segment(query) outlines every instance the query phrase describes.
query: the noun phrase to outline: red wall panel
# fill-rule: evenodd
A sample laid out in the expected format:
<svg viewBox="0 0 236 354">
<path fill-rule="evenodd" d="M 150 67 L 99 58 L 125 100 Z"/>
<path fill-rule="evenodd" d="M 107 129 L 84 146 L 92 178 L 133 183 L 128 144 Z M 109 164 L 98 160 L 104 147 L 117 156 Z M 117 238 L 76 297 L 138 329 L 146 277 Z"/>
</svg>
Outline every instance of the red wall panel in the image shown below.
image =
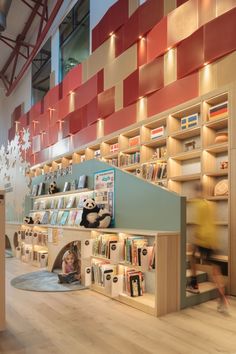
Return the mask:
<svg viewBox="0 0 236 354">
<path fill-rule="evenodd" d="M 162 54 L 167 50 L 167 17 L 164 17 L 158 24 L 154 26 L 152 30 L 147 34 L 147 60 L 148 62 L 152 60 Z"/>
<path fill-rule="evenodd" d="M 118 111 L 114 113 L 105 120 L 104 131 L 105 135 L 110 134 L 116 131 L 132 124 L 136 122 L 136 115 L 137 111 L 136 108 L 136 104 L 133 104 Z"/>
<path fill-rule="evenodd" d="M 110 88 L 98 95 L 98 118 L 104 118 L 114 113 L 115 109 L 115 87 Z"/>
<path fill-rule="evenodd" d="M 62 97 L 63 97 L 67 96 L 70 92 L 78 88 L 82 83 L 82 66 L 83 65 L 79 64 L 71 70 L 70 71 L 65 77 L 62 82 Z"/>
<path fill-rule="evenodd" d="M 15 123 L 13 127 L 11 127 L 8 131 L 8 140 L 10 141 L 14 139 L 16 131 L 16 128 Z"/>
<path fill-rule="evenodd" d="M 36 120 L 36 121 L 38 120 L 38 116 L 43 112 L 43 101 L 41 101 L 37 103 L 33 106 L 31 108 L 29 111 L 29 122 L 31 123 Z"/>
<path fill-rule="evenodd" d="M 45 133 L 41 135 L 41 143 L 42 149 L 44 149 L 50 146 L 49 132 L 48 131 L 46 132 Z"/>
<path fill-rule="evenodd" d="M 154 25 L 158 23 L 162 18 L 164 15 L 164 0 L 147 0 L 141 7 L 140 5 L 139 20 L 139 26 L 140 34 L 142 35 L 146 33 L 152 29 Z"/>
<path fill-rule="evenodd" d="M 48 91 L 48 92 L 45 96 L 43 100 L 44 102 L 44 112 L 50 108 L 54 108 L 54 105 L 58 102 L 61 97 L 61 92 L 62 86 L 63 85 L 59 84 Z"/>
<path fill-rule="evenodd" d="M 23 115 L 18 119 L 19 123 L 19 129 L 22 129 L 27 127 L 29 123 L 29 114 L 27 113 Z"/>
<path fill-rule="evenodd" d="M 39 122 L 38 127 L 39 125 L 39 131 L 42 132 L 42 131 L 45 132 L 49 131 L 50 119 L 50 113 L 51 112 L 47 111 L 46 112 L 40 115 L 39 118 Z"/>
<path fill-rule="evenodd" d="M 98 120 L 98 98 L 96 97 L 88 103 L 86 107 L 87 124 L 90 125 L 94 123 Z"/>
<path fill-rule="evenodd" d="M 138 39 L 139 35 L 141 35 L 139 28 L 139 18 L 140 6 L 132 15 L 124 26 L 124 37 L 123 42 L 124 46 L 124 50 L 128 49 L 129 47 L 135 43 Z"/>
<path fill-rule="evenodd" d="M 230 52 L 236 49 L 236 8 L 232 9 L 234 10 L 229 11 L 217 18 L 205 25 L 205 61 L 208 62 L 215 60 L 220 57 L 225 55 Z"/>
<path fill-rule="evenodd" d="M 114 5 L 110 7 L 99 23 L 96 25 L 92 32 L 92 51 L 93 51 L 97 48 L 107 39 L 108 39 L 111 32 L 114 32 L 119 28 L 126 22 L 127 22 L 129 14 L 129 2 L 126 0 L 118 0 Z"/>
<path fill-rule="evenodd" d="M 81 108 L 82 107 L 87 104 L 95 97 L 100 93 L 103 91 L 104 83 L 104 75 L 103 70 L 101 70 L 95 75 L 83 84 L 76 90 L 75 91 L 75 109 Z"/>
<path fill-rule="evenodd" d="M 124 107 L 128 106 L 133 103 L 137 101 L 139 97 L 139 69 L 137 69 L 126 78 L 123 82 L 123 105 Z"/>
<path fill-rule="evenodd" d="M 19 119 L 23 114 L 23 104 L 21 104 L 17 106 L 14 110 L 11 115 L 12 119 L 12 122 L 16 121 L 20 120 Z"/>
<path fill-rule="evenodd" d="M 70 132 L 70 127 L 68 119 L 66 119 L 62 122 L 61 126 L 62 138 L 63 139 L 71 135 Z"/>
<path fill-rule="evenodd" d="M 139 96 L 145 96 L 157 90 L 158 90 L 164 86 L 164 58 L 165 57 L 161 56 L 146 64 L 140 67 L 140 72 L 139 77 L 140 75 L 139 84 Z"/>
<path fill-rule="evenodd" d="M 91 125 L 83 129 L 77 133 L 72 137 L 73 144 L 73 148 L 76 149 L 83 145 L 84 145 L 92 141 L 96 140 L 97 128 L 96 124 Z"/>
<path fill-rule="evenodd" d="M 202 27 L 194 33 L 189 37 L 182 42 L 180 44 L 177 49 L 177 75 L 178 79 L 185 76 L 201 67 L 204 63 L 204 27 Z"/>
<path fill-rule="evenodd" d="M 138 66 L 139 66 L 143 65 L 147 63 L 147 42 L 146 37 L 142 37 L 138 42 L 137 44 L 138 60 Z"/>
<path fill-rule="evenodd" d="M 177 1 L 176 3 L 178 8 L 180 6 L 189 0 L 177 0 Z"/>
<path fill-rule="evenodd" d="M 116 32 L 114 40 L 115 38 L 115 57 L 117 57 L 121 54 L 123 53 L 124 49 L 124 26 L 123 26 L 117 31 Z"/>
<path fill-rule="evenodd" d="M 55 144 L 58 140 L 59 125 L 58 123 L 54 124 L 54 126 L 53 127 L 52 125 L 49 131 L 49 142 L 50 146 Z"/>
<path fill-rule="evenodd" d="M 147 99 L 147 112 L 149 117 L 164 111 L 180 104 L 196 97 L 199 95 L 199 82 L 198 73 L 195 73 L 184 78 L 176 81 L 149 96 Z"/>
</svg>

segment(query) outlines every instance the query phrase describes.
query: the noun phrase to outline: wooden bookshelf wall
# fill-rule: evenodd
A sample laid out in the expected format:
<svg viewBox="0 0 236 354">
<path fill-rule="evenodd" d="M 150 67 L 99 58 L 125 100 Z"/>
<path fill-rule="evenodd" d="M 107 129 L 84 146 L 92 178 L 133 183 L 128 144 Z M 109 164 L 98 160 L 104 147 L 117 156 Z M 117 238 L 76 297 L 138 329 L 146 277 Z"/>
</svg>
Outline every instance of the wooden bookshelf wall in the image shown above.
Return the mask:
<svg viewBox="0 0 236 354">
<path fill-rule="evenodd" d="M 220 161 L 230 161 L 229 151 L 230 135 L 227 142 L 215 143 L 216 134 L 223 131 L 228 133 L 231 117 L 230 90 L 215 92 L 199 98 L 170 111 L 139 122 L 114 134 L 100 138 L 89 145 L 84 146 L 78 151 L 55 162 L 49 163 L 32 170 L 32 176 L 56 170 L 59 166 L 65 167 L 69 164 L 79 163 L 84 160 L 98 158 L 125 171 L 139 176 L 144 164 L 167 164 L 167 175 L 160 179 L 152 180 L 148 177 L 148 182 L 157 184 L 184 196 L 190 201 L 193 196 L 193 187 L 196 181 L 202 181 L 206 191 L 206 198 L 215 203 L 218 219 L 219 234 L 223 239 L 219 257 L 224 256 L 224 259 L 228 257 L 229 231 L 229 213 L 228 202 L 229 196 L 214 196 L 214 188 L 217 182 L 223 179 L 229 179 L 230 165 L 228 169 L 220 169 Z M 209 109 L 214 106 L 227 101 L 229 112 L 227 117 L 209 120 Z M 196 126 L 181 130 L 181 118 L 189 116 L 198 113 L 198 122 Z M 151 140 L 151 129 L 164 127 L 164 135 Z M 136 154 L 137 159 L 128 164 L 124 163 L 124 155 L 129 156 Z M 184 143 L 195 140 L 195 149 L 187 151 Z M 156 148 L 161 148 L 165 151 L 164 156 L 155 157 Z M 188 233 L 187 239 L 191 242 L 191 228 L 187 223 Z M 130 146 L 130 139 L 137 137 L 137 144 Z M 116 143 L 118 149 L 113 149 Z M 222 213 L 226 216 L 222 219 Z M 188 224 L 192 221 L 187 220 Z"/>
</svg>

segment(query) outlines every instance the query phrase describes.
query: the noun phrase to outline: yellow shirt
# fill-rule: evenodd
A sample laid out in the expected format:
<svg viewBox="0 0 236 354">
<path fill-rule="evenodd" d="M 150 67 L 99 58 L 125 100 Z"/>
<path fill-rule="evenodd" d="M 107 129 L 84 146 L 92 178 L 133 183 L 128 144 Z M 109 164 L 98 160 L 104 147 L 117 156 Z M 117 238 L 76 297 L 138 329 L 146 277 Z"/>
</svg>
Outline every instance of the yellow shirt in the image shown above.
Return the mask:
<svg viewBox="0 0 236 354">
<path fill-rule="evenodd" d="M 214 204 L 204 199 L 197 199 L 194 201 L 195 205 L 196 224 L 195 237 L 195 244 L 199 246 L 212 249 L 216 249 L 218 247 L 217 232 L 215 221 L 215 211 Z"/>
</svg>

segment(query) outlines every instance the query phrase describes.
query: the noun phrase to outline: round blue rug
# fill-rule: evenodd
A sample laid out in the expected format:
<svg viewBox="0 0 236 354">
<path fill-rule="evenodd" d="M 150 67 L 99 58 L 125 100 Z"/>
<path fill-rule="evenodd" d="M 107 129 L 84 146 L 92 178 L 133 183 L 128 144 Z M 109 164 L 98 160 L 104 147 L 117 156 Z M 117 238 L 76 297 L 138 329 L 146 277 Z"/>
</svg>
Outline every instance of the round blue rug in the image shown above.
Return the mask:
<svg viewBox="0 0 236 354">
<path fill-rule="evenodd" d="M 37 271 L 35 272 L 29 273 L 18 276 L 11 280 L 11 285 L 15 288 L 28 291 L 45 292 L 61 292 L 74 291 L 83 290 L 87 288 L 81 285 L 79 281 L 74 282 L 70 284 L 62 284 L 58 283 L 58 277 L 56 273 L 45 271 Z"/>
</svg>

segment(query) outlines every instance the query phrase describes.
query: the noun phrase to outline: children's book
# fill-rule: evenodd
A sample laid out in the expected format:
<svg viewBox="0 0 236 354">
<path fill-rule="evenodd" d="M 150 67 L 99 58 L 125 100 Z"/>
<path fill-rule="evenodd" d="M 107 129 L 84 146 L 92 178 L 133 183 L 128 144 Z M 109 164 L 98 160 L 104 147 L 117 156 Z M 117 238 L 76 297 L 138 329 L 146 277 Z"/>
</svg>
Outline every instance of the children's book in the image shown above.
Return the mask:
<svg viewBox="0 0 236 354">
<path fill-rule="evenodd" d="M 45 183 L 43 182 L 42 181 L 39 185 L 38 190 L 38 194 L 37 195 L 39 196 L 45 194 Z"/>
<path fill-rule="evenodd" d="M 63 209 L 64 207 L 64 197 L 62 197 L 58 199 L 58 202 L 57 209 Z"/>
<path fill-rule="evenodd" d="M 82 210 L 78 210 L 76 216 L 74 224 L 74 226 L 80 226 L 81 218 L 82 220 L 82 215 L 83 211 Z"/>
<path fill-rule="evenodd" d="M 76 180 L 72 180 L 71 183 L 70 190 L 73 191 L 77 189 L 77 181 Z"/>
<path fill-rule="evenodd" d="M 79 177 L 78 188 L 78 189 L 82 189 L 86 188 L 87 182 L 87 177 L 86 175 L 82 175 Z"/>
<path fill-rule="evenodd" d="M 53 211 L 50 222 L 51 225 L 56 225 L 57 223 L 58 213 L 57 209 L 56 211 Z"/>
<path fill-rule="evenodd" d="M 42 216 L 41 223 L 42 224 L 49 224 L 50 214 L 50 212 L 49 211 L 45 211 Z"/>
<path fill-rule="evenodd" d="M 69 191 L 70 189 L 70 182 L 65 182 L 63 190 L 63 192 Z"/>
<path fill-rule="evenodd" d="M 75 202 L 75 196 L 72 196 L 68 198 L 66 204 L 66 208 L 68 209 L 73 207 Z"/>
<path fill-rule="evenodd" d="M 74 210 L 70 211 L 70 212 L 68 220 L 68 226 L 74 226 L 76 217 L 77 215 L 77 211 L 75 210 Z"/>
<path fill-rule="evenodd" d="M 60 221 L 60 225 L 66 225 L 69 214 L 69 211 L 64 211 L 61 217 Z"/>
<path fill-rule="evenodd" d="M 31 193 L 33 197 L 37 196 L 38 195 L 38 191 L 39 185 L 34 185 L 32 188 L 32 192 Z"/>
</svg>

